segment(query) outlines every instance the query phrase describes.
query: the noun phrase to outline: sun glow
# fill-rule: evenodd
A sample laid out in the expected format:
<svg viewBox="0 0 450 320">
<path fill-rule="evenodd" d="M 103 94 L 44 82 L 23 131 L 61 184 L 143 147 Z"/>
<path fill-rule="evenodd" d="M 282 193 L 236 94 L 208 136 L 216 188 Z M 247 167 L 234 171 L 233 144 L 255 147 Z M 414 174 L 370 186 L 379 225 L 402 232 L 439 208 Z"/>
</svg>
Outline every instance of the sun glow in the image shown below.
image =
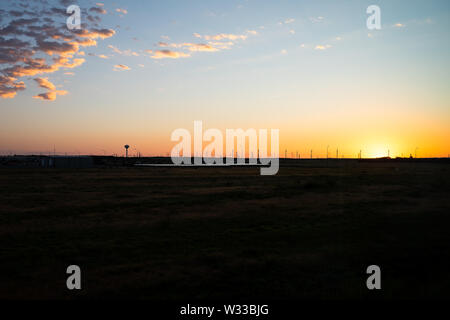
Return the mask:
<svg viewBox="0 0 450 320">
<path fill-rule="evenodd" d="M 384 157 L 393 156 L 393 150 L 390 150 L 388 146 L 380 145 L 375 145 L 368 147 L 365 153 L 363 149 L 362 153 L 362 157 L 365 158 L 380 158 Z"/>
</svg>

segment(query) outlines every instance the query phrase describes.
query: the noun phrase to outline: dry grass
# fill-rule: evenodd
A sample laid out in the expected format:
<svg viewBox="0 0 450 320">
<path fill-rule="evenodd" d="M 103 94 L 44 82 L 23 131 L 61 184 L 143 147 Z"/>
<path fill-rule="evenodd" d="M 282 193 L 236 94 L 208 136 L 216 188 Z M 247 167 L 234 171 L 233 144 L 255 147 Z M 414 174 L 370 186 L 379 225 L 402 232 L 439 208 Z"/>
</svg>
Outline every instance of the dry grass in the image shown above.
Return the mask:
<svg viewBox="0 0 450 320">
<path fill-rule="evenodd" d="M 450 235 L 448 231 L 450 206 L 448 165 L 429 164 L 382 166 L 369 164 L 356 168 L 307 168 L 283 167 L 277 176 L 260 176 L 257 168 L 131 168 L 76 170 L 48 170 L 32 169 L 0 170 L 0 298 L 97 298 L 206 299 L 252 298 L 283 299 L 314 298 L 338 299 L 353 298 L 409 298 L 450 296 L 446 289 L 450 284 L 449 268 Z M 365 289 L 365 268 L 371 264 L 380 264 L 383 274 L 383 291 L 374 293 Z M 65 268 L 70 264 L 80 264 L 83 274 L 83 290 L 75 293 L 65 289 Z"/>
</svg>

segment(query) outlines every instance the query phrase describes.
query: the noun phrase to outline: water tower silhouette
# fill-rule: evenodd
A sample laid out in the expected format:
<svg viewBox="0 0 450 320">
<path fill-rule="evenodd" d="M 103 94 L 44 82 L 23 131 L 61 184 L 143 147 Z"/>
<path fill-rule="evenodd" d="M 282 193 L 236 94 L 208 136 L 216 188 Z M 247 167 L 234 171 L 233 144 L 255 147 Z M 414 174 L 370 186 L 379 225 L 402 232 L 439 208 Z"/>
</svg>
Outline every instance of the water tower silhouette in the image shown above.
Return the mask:
<svg viewBox="0 0 450 320">
<path fill-rule="evenodd" d="M 126 158 L 128 158 L 128 151 L 129 145 L 125 145 L 124 147 L 126 150 Z"/>
</svg>

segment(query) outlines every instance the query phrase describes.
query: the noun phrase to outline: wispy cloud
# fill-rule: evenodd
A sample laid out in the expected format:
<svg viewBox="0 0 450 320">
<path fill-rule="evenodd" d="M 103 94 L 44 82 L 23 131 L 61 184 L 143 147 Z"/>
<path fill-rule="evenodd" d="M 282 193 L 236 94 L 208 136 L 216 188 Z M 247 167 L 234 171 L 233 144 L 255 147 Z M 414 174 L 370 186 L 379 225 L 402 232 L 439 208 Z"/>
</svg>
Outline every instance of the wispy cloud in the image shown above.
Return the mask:
<svg viewBox="0 0 450 320">
<path fill-rule="evenodd" d="M 295 19 L 291 18 L 284 21 L 285 24 L 289 24 L 295 22 Z"/>
<path fill-rule="evenodd" d="M 159 42 L 158 45 L 160 47 L 182 48 L 186 48 L 190 51 L 218 51 L 218 48 L 216 48 L 212 45 L 203 43 L 195 44 L 197 43 L 178 43 L 180 44 L 175 43 L 171 43 Z"/>
<path fill-rule="evenodd" d="M 117 7 L 116 12 L 123 14 L 127 14 L 128 12 L 126 9 L 118 8 Z"/>
<path fill-rule="evenodd" d="M 319 17 L 310 17 L 309 20 L 313 23 L 321 23 L 325 21 L 325 18 L 321 16 L 317 16 Z"/>
<path fill-rule="evenodd" d="M 234 34 L 230 34 L 220 33 L 222 34 L 211 35 L 207 35 L 201 36 L 197 34 L 200 38 L 202 38 L 206 40 L 222 40 L 226 39 L 234 41 L 237 40 L 246 40 L 248 36 L 243 34 L 239 35 Z"/>
<path fill-rule="evenodd" d="M 18 81 L 17 78 L 12 77 L 8 76 L 4 76 L 0 75 L 0 97 L 5 98 L 14 98 L 16 94 L 20 91 L 25 90 L 25 83 L 22 81 Z"/>
<path fill-rule="evenodd" d="M 125 65 L 121 64 L 116 64 L 118 65 L 114 65 L 114 69 L 112 70 L 117 71 L 126 71 L 131 70 L 131 68 Z"/>
<path fill-rule="evenodd" d="M 56 100 L 56 96 L 59 95 L 64 95 L 68 94 L 68 92 L 64 90 L 57 90 L 55 91 L 51 91 L 33 96 L 33 98 L 44 100 L 52 101 Z"/>
<path fill-rule="evenodd" d="M 109 48 L 112 49 L 113 52 L 119 54 L 119 55 L 128 56 L 139 56 L 139 53 L 136 52 L 130 49 L 125 50 L 121 50 L 116 47 L 112 45 L 108 45 Z"/>
<path fill-rule="evenodd" d="M 56 88 L 54 84 L 49 81 L 47 77 L 45 78 L 34 78 L 33 80 L 37 82 L 40 88 L 45 88 L 52 91 L 52 90 L 56 90 Z"/>
<path fill-rule="evenodd" d="M 289 18 L 283 21 L 278 22 L 278 25 L 282 26 L 282 25 L 286 24 L 290 24 L 296 21 L 295 20 L 294 18 Z"/>
<path fill-rule="evenodd" d="M 197 44 L 189 43 L 187 46 L 190 51 L 202 51 L 211 52 L 218 51 L 219 49 L 209 44 L 202 44 L 204 43 Z"/>
<path fill-rule="evenodd" d="M 93 12 L 99 14 L 107 14 L 107 11 L 106 10 L 102 8 L 102 6 L 100 7 L 93 7 L 89 9 L 89 12 Z"/>
<path fill-rule="evenodd" d="M 156 59 L 162 59 L 167 58 L 176 59 L 181 58 L 190 57 L 190 54 L 184 53 L 184 52 L 168 50 L 158 50 L 154 52 L 154 53 L 151 57 L 151 58 Z"/>
<path fill-rule="evenodd" d="M 326 50 L 332 47 L 331 45 L 327 44 L 325 45 L 317 45 L 315 46 L 315 50 Z"/>
<path fill-rule="evenodd" d="M 66 95 L 68 92 L 64 90 L 57 90 L 55 85 L 51 82 L 49 81 L 47 77 L 43 78 L 36 78 L 32 79 L 39 85 L 39 87 L 49 90 L 47 92 L 39 94 L 33 97 L 34 98 L 44 100 L 54 101 L 55 100 L 57 95 Z"/>
<path fill-rule="evenodd" d="M 213 35 L 202 35 L 198 33 L 194 33 L 193 36 L 198 39 L 202 39 L 204 41 L 200 43 L 189 42 L 173 43 L 159 41 L 157 46 L 161 48 L 172 48 L 180 50 L 161 49 L 154 51 L 150 50 L 146 50 L 147 53 L 152 53 L 151 58 L 156 59 L 162 59 L 169 58 L 174 59 L 190 57 L 192 52 L 214 52 L 229 49 L 238 41 L 242 41 L 247 39 L 250 35 L 254 36 L 259 34 L 254 30 L 248 30 L 243 34 L 222 33 Z M 168 36 L 166 39 L 170 39 Z"/>
</svg>

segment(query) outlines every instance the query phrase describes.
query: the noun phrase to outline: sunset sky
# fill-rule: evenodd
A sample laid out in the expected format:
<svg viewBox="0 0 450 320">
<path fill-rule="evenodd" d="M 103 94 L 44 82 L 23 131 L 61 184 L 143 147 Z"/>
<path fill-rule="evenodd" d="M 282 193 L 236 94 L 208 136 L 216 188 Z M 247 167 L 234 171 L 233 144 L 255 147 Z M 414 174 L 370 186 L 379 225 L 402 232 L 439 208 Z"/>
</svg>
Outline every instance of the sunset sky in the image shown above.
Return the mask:
<svg viewBox="0 0 450 320">
<path fill-rule="evenodd" d="M 327 144 L 332 157 L 338 147 L 340 156 L 356 157 L 361 149 L 364 157 L 391 156 L 410 156 L 418 148 L 418 157 L 447 156 L 450 152 L 450 8 L 449 0 L 325 1 L 300 0 L 282 1 L 251 0 L 243 1 L 74 1 L 13 1 L 0 1 L 0 154 L 52 153 L 55 147 L 57 154 L 124 154 L 123 145 L 130 144 L 130 154 L 138 152 L 145 156 L 167 154 L 176 143 L 170 141 L 171 132 L 179 127 L 193 131 L 193 120 L 202 120 L 204 128 L 244 128 L 276 128 L 280 130 L 280 154 L 299 152 L 302 157 L 308 157 L 312 148 L 314 156 L 326 156 Z M 74 32 L 67 29 L 65 11 L 69 4 L 80 4 L 82 29 Z M 381 8 L 381 30 L 368 30 L 366 8 L 374 3 Z"/>
</svg>

